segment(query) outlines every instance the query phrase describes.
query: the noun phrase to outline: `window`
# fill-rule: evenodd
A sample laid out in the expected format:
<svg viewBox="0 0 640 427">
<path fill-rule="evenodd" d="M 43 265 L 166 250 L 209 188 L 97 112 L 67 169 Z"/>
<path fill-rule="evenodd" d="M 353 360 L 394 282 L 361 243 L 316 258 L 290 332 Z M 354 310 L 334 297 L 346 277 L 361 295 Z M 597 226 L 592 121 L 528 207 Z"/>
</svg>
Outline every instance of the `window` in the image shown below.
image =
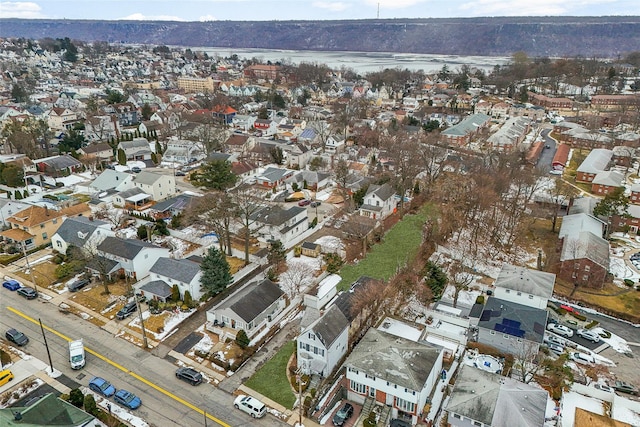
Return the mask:
<svg viewBox="0 0 640 427">
<path fill-rule="evenodd" d="M 414 413 L 415 411 L 415 403 L 406 401 L 400 398 L 396 397 L 395 398 L 395 405 L 397 408 L 409 413 Z"/>
<path fill-rule="evenodd" d="M 482 427 L 482 423 L 477 421 L 475 421 L 472 423 L 476 426 Z"/>
<path fill-rule="evenodd" d="M 366 385 L 358 383 L 358 382 L 351 380 L 350 383 L 350 388 L 354 391 L 361 394 L 365 394 L 366 392 Z"/>
<path fill-rule="evenodd" d="M 375 388 L 371 387 L 369 389 L 369 396 L 373 398 L 375 398 L 375 394 L 376 392 Z"/>
<path fill-rule="evenodd" d="M 62 247 L 62 243 L 60 241 L 56 241 L 56 245 L 59 247 Z"/>
<path fill-rule="evenodd" d="M 582 279 L 584 281 L 588 281 L 589 279 L 589 275 L 584 275 Z"/>
<path fill-rule="evenodd" d="M 309 333 L 309 339 L 314 340 L 315 340 L 315 337 L 313 333 Z"/>
<path fill-rule="evenodd" d="M 510 293 L 511 291 L 508 289 L 505 290 L 506 293 Z"/>
<path fill-rule="evenodd" d="M 452 413 L 453 418 L 461 419 L 463 418 L 459 415 L 455 413 Z"/>
<path fill-rule="evenodd" d="M 300 342 L 300 349 L 304 349 L 304 343 L 302 342 Z"/>
<path fill-rule="evenodd" d="M 589 272 L 590 271 L 590 267 L 589 265 L 585 265 L 584 270 L 585 272 Z"/>
<path fill-rule="evenodd" d="M 45 240 L 47 240 L 48 236 L 47 237 L 47 233 L 42 233 L 42 238 Z"/>
<path fill-rule="evenodd" d="M 40 228 L 44 228 L 46 226 L 44 224 L 40 224 Z"/>
</svg>

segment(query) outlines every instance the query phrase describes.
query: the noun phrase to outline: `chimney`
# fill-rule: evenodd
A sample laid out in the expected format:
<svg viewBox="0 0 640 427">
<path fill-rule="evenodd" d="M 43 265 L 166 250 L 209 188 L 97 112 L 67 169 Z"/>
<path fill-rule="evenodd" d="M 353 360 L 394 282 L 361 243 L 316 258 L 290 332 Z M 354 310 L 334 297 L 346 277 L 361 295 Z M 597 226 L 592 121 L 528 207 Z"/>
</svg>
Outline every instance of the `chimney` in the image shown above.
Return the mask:
<svg viewBox="0 0 640 427">
<path fill-rule="evenodd" d="M 45 215 L 48 216 L 49 216 L 48 206 L 45 205 Z"/>
</svg>

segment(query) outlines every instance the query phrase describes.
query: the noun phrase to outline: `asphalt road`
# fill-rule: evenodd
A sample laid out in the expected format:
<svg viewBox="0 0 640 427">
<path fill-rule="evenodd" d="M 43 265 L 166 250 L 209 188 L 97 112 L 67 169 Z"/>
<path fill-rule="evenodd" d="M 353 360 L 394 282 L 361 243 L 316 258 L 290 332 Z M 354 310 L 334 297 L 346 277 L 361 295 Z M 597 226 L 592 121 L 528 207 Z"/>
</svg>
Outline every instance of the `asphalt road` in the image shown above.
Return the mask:
<svg viewBox="0 0 640 427">
<path fill-rule="evenodd" d="M 235 426 L 277 426 L 286 424 L 269 415 L 261 420 L 256 420 L 233 408 L 233 396 L 209 384 L 204 384 L 194 387 L 174 377 L 176 366 L 164 359 L 157 357 L 122 339 L 114 336 L 88 321 L 82 320 L 74 315 L 60 313 L 58 308 L 40 299 L 28 301 L 16 294 L 5 289 L 0 289 L 0 328 L 3 332 L 12 327 L 24 332 L 31 340 L 22 350 L 48 363 L 47 355 L 41 331 L 36 319 L 42 319 L 54 368 L 83 386 L 87 386 L 90 379 L 95 376 L 104 377 L 118 389 L 124 388 L 138 395 L 144 404 L 135 413 L 153 426 L 200 426 L 204 424 L 203 410 L 209 415 L 208 425 Z M 67 339 L 84 338 L 87 354 L 87 366 L 78 372 L 69 367 Z"/>
<path fill-rule="evenodd" d="M 544 148 L 538 161 L 537 166 L 542 172 L 548 173 L 552 168 L 552 161 L 557 149 L 556 143 L 553 139 L 549 137 L 549 133 L 553 130 L 551 129 L 545 129 L 541 131 L 541 135 L 544 139 L 545 148 Z M 547 145 L 551 148 L 546 148 Z"/>
</svg>

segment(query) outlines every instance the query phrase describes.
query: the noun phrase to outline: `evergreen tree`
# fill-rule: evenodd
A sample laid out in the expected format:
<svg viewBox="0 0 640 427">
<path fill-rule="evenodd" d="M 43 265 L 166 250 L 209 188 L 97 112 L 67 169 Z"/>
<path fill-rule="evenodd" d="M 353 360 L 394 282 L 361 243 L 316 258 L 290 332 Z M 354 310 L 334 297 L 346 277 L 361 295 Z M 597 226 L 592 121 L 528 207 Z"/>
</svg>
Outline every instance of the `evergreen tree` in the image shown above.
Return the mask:
<svg viewBox="0 0 640 427">
<path fill-rule="evenodd" d="M 201 282 L 210 295 L 215 295 L 223 291 L 226 287 L 232 283 L 233 279 L 232 275 L 230 273 L 230 268 L 224 254 L 211 245 L 201 264 L 202 273 Z"/>
<path fill-rule="evenodd" d="M 194 185 L 216 190 L 223 191 L 233 186 L 236 182 L 238 178 L 231 170 L 231 163 L 227 161 L 221 161 L 212 161 L 205 164 L 200 168 L 200 171 L 191 175 L 191 181 Z"/>
<path fill-rule="evenodd" d="M 178 302 L 180 299 L 180 293 L 179 286 L 176 284 L 174 284 L 172 288 L 172 301 L 174 302 Z"/>
<path fill-rule="evenodd" d="M 249 345 L 250 341 L 245 331 L 244 330 L 240 330 L 236 335 L 236 342 L 240 348 L 244 349 L 245 348 Z"/>
<path fill-rule="evenodd" d="M 125 165 L 126 163 L 126 155 L 123 149 L 118 149 L 118 163 L 121 165 Z"/>
</svg>

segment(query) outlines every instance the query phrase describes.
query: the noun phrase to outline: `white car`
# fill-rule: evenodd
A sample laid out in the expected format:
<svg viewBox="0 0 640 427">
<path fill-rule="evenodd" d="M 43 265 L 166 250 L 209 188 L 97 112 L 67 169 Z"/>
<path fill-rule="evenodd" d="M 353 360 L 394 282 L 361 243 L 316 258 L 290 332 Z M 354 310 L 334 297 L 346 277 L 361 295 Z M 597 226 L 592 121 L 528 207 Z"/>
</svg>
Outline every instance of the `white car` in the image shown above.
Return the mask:
<svg viewBox="0 0 640 427">
<path fill-rule="evenodd" d="M 600 342 L 600 338 L 599 334 L 593 331 L 585 329 L 578 329 L 576 332 L 577 336 L 579 336 L 585 339 L 593 342 L 596 343 Z"/>
<path fill-rule="evenodd" d="M 565 340 L 555 335 L 545 333 L 543 338 L 543 342 L 546 344 L 553 344 L 564 347 L 565 343 Z"/>
<path fill-rule="evenodd" d="M 243 411 L 249 414 L 254 418 L 260 418 L 264 416 L 267 410 L 266 405 L 257 399 L 250 396 L 243 395 L 239 395 L 234 401 L 234 407 Z"/>
<path fill-rule="evenodd" d="M 549 343 L 548 346 L 549 350 L 559 355 L 563 353 L 564 353 L 564 347 L 563 347 L 560 345 L 552 343 Z"/>
<path fill-rule="evenodd" d="M 584 353 L 576 352 L 571 352 L 570 355 L 570 359 L 578 363 L 584 364 L 587 365 L 591 365 L 595 363 L 595 359 L 590 355 Z"/>
<path fill-rule="evenodd" d="M 548 330 L 557 334 L 568 338 L 573 336 L 573 330 L 563 325 L 558 324 L 554 323 L 551 323 L 546 326 Z"/>
</svg>

